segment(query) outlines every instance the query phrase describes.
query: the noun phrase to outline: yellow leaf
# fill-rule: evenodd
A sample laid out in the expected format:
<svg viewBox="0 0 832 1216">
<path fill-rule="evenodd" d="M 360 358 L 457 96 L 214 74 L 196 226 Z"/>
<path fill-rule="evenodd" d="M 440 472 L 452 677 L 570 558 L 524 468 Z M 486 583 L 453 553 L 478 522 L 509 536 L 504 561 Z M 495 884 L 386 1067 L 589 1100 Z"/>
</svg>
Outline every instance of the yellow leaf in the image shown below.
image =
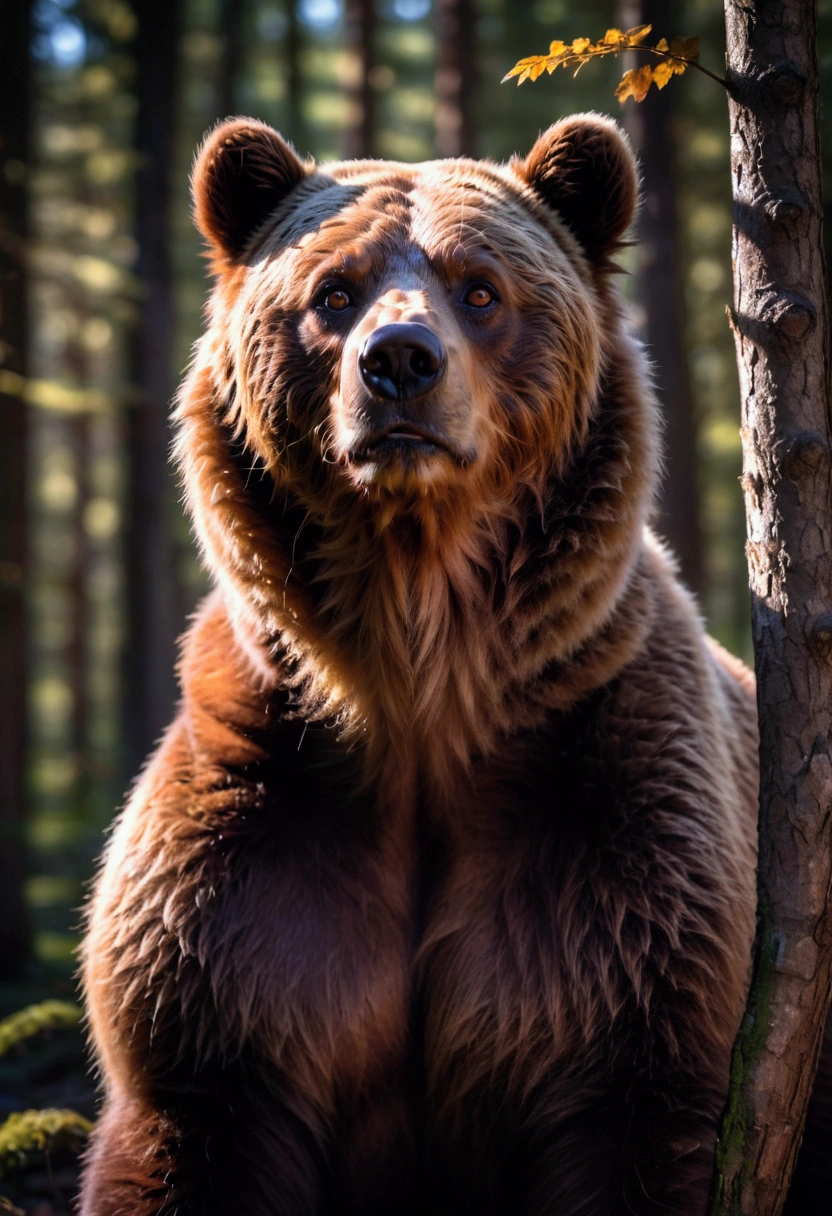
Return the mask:
<svg viewBox="0 0 832 1216">
<path fill-rule="evenodd" d="M 684 38 L 680 37 L 674 38 L 670 46 L 670 54 L 676 58 L 691 62 L 699 59 L 700 54 L 699 41 L 699 37 Z"/>
<path fill-rule="evenodd" d="M 501 84 L 514 77 L 519 75 L 536 63 L 540 57 L 536 56 L 524 58 L 518 61 L 514 66 L 503 78 Z"/>
<path fill-rule="evenodd" d="M 546 65 L 546 61 L 545 57 L 541 57 L 530 67 L 530 78 L 533 82 L 538 79 L 545 69 Z"/>
<path fill-rule="evenodd" d="M 614 28 L 606 31 L 602 41 L 604 44 L 616 46 L 625 45 L 629 44 L 627 35 L 620 30 Z"/>
<path fill-rule="evenodd" d="M 656 50 L 660 51 L 665 52 L 669 51 L 669 46 L 666 39 L 662 37 L 656 45 Z"/>
<path fill-rule="evenodd" d="M 668 82 L 676 72 L 676 66 L 671 62 L 666 60 L 657 64 L 653 69 L 653 80 L 659 89 L 663 89 Z"/>
<path fill-rule="evenodd" d="M 563 56 L 568 50 L 568 46 L 563 41 L 555 40 L 550 43 L 549 54 L 552 56 Z"/>
<path fill-rule="evenodd" d="M 583 55 L 591 45 L 591 40 L 588 38 L 578 38 L 573 41 L 571 45 L 571 50 L 573 54 L 579 55 Z"/>
<path fill-rule="evenodd" d="M 625 73 L 616 90 L 616 96 L 622 104 L 630 95 L 637 102 L 643 101 L 647 94 L 653 79 L 653 69 L 651 65 L 645 64 Z"/>
<path fill-rule="evenodd" d="M 629 46 L 633 46 L 637 45 L 645 39 L 652 29 L 652 25 L 648 24 L 634 27 L 626 31 L 625 36 Z"/>
<path fill-rule="evenodd" d="M 527 67 L 523 70 L 518 79 L 518 86 L 528 79 L 530 75 L 531 69 Z"/>
</svg>

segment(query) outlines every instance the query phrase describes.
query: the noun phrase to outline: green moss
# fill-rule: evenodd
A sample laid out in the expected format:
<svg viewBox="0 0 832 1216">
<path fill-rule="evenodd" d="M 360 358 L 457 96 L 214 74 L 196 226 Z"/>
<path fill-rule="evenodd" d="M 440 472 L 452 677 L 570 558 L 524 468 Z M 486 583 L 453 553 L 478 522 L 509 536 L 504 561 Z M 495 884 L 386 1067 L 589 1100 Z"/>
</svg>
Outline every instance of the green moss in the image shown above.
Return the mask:
<svg viewBox="0 0 832 1216">
<path fill-rule="evenodd" d="M 82 1149 L 92 1128 L 90 1121 L 71 1110 L 48 1109 L 39 1111 L 33 1110 L 12 1114 L 0 1127 L 0 1177 L 22 1170 L 56 1149 L 69 1149 L 78 1153 Z"/>
<path fill-rule="evenodd" d="M 754 1070 L 764 1051 L 768 1035 L 769 1017 L 774 981 L 774 965 L 776 950 L 770 907 L 762 899 L 758 908 L 758 929 L 754 968 L 746 1009 L 732 1054 L 728 1100 L 722 1121 L 715 1157 L 715 1174 L 711 1216 L 740 1216 L 742 1192 L 750 1181 L 752 1165 L 747 1152 L 747 1139 L 751 1113 L 752 1094 L 750 1088 Z M 726 1178 L 730 1179 L 730 1189 L 726 1195 Z"/>
<path fill-rule="evenodd" d="M 0 1059 L 4 1056 L 30 1039 L 43 1032 L 58 1029 L 76 1028 L 80 1022 L 81 1014 L 79 1007 L 69 1001 L 49 1000 L 38 1004 L 30 1006 L 0 1021 Z"/>
</svg>

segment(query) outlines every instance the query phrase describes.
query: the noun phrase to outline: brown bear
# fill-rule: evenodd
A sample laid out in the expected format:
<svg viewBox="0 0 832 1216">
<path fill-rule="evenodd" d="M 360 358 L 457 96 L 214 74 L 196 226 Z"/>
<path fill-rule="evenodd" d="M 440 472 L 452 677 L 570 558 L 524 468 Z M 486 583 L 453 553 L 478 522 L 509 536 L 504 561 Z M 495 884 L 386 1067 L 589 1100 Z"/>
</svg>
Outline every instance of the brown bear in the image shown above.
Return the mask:
<svg viewBox="0 0 832 1216">
<path fill-rule="evenodd" d="M 107 1097 L 85 1172 L 83 1216 L 637 1216 L 705 1213 L 731 1049 L 746 990 L 755 906 L 756 728 L 751 674 L 709 640 L 668 556 L 647 530 L 659 465 L 659 422 L 644 353 L 629 333 L 612 261 L 637 207 L 637 176 L 626 140 L 612 121 L 589 114 L 560 121 L 508 165 L 453 159 L 418 165 L 365 161 L 314 167 L 259 121 L 231 119 L 206 138 L 192 176 L 196 222 L 210 246 L 216 278 L 208 324 L 179 400 L 177 455 L 197 535 L 216 584 L 183 643 L 181 708 L 116 823 L 93 900 L 84 958 L 88 1012 Z"/>
</svg>

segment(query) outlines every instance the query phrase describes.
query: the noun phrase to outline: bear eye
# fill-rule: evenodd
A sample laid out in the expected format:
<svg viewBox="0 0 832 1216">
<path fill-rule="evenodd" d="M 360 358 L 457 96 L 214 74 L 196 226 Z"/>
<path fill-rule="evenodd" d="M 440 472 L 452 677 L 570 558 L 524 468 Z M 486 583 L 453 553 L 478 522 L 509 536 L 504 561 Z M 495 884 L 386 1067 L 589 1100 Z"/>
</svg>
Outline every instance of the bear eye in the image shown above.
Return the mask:
<svg viewBox="0 0 832 1216">
<path fill-rule="evenodd" d="M 352 294 L 342 287 L 331 285 L 324 289 L 321 298 L 321 305 L 329 311 L 335 313 L 340 313 L 344 311 L 352 305 L 353 301 Z"/>
<path fill-rule="evenodd" d="M 485 309 L 495 302 L 497 298 L 493 289 L 486 284 L 479 283 L 469 287 L 464 297 L 463 302 L 468 306 L 475 309 Z"/>
</svg>

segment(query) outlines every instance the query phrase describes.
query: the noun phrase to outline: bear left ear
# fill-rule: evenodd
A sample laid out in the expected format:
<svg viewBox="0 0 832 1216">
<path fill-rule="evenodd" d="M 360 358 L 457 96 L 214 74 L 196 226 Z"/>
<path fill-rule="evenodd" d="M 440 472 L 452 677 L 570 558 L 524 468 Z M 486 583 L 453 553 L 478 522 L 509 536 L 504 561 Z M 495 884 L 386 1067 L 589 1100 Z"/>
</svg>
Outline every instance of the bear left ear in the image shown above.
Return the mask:
<svg viewBox="0 0 832 1216">
<path fill-rule="evenodd" d="M 239 118 L 225 121 L 207 136 L 196 157 L 191 182 L 196 226 L 223 261 L 233 261 L 242 254 L 250 238 L 276 207 L 307 176 L 307 169 L 289 145 L 269 126 L 256 120 Z"/>
<path fill-rule="evenodd" d="M 612 120 L 591 113 L 571 116 L 550 127 L 537 141 L 525 160 L 516 159 L 513 163 L 515 169 L 545 203 L 554 209 L 574 234 L 591 260 L 601 262 L 614 250 L 633 219 L 638 201 L 638 180 L 634 155 L 623 132 Z"/>
</svg>

